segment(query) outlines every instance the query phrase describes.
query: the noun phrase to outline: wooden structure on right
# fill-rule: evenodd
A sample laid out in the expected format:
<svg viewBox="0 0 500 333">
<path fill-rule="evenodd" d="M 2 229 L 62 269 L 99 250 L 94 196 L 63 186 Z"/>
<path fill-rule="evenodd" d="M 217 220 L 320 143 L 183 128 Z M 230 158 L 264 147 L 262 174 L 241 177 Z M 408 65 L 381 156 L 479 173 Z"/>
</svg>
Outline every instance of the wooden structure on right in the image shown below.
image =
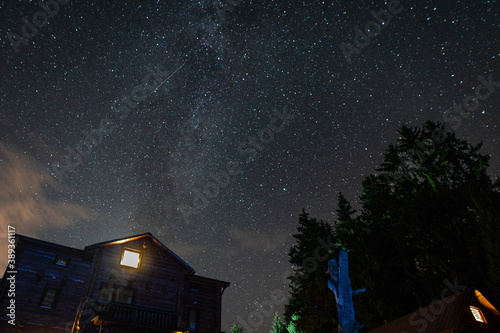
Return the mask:
<svg viewBox="0 0 500 333">
<path fill-rule="evenodd" d="M 456 295 L 453 295 L 438 301 L 436 301 L 407 315 L 390 322 L 373 330 L 368 333 L 461 333 L 496 333 L 500 332 L 500 312 L 477 290 L 472 287 Z"/>
</svg>

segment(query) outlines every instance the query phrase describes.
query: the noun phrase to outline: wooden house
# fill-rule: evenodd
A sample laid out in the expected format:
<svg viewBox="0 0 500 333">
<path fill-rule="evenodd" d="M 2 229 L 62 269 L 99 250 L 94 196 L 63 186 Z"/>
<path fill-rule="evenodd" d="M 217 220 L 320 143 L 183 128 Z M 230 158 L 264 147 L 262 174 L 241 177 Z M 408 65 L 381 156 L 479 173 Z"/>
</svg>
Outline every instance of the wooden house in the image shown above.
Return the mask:
<svg viewBox="0 0 500 333">
<path fill-rule="evenodd" d="M 370 331 L 368 333 L 496 333 L 500 332 L 500 312 L 477 290 L 472 287 L 460 293 L 434 302 L 427 306 Z"/>
<path fill-rule="evenodd" d="M 83 250 L 71 248 L 23 236 L 17 235 L 16 254 L 15 297 L 9 297 L 10 283 L 8 269 L 0 285 L 0 308 L 5 310 L 15 298 L 15 321 L 4 310 L 0 311 L 0 332 L 67 332 L 75 333 L 98 332 L 127 332 L 170 333 L 176 332 L 221 333 L 221 297 L 230 283 L 196 275 L 194 269 L 149 233 L 100 243 L 88 246 Z"/>
</svg>

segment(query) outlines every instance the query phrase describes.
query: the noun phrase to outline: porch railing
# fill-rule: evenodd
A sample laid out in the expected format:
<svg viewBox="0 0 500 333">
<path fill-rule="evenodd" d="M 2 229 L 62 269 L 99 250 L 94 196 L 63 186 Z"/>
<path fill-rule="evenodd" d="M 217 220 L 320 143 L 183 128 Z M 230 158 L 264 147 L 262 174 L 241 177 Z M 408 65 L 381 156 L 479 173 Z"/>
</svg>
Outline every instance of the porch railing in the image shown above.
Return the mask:
<svg viewBox="0 0 500 333">
<path fill-rule="evenodd" d="M 174 328 L 177 327 L 179 314 L 175 313 L 166 312 L 144 307 L 139 307 L 131 305 L 119 303 L 100 300 L 95 300 L 94 304 L 100 319 L 105 321 L 133 325 L 153 327 L 161 327 L 165 328 L 170 327 Z"/>
</svg>

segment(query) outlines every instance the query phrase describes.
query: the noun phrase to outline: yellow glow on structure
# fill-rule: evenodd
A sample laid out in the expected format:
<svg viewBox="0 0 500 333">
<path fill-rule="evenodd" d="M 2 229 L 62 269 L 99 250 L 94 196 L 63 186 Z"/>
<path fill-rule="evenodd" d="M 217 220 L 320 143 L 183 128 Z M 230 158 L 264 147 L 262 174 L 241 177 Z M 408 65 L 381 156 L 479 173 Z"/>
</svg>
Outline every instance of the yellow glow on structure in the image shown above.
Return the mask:
<svg viewBox="0 0 500 333">
<path fill-rule="evenodd" d="M 133 241 L 142 237 L 144 236 L 139 236 L 137 237 L 132 237 L 119 240 L 112 242 L 107 243 L 107 245 L 115 245 L 124 244 L 122 243 Z"/>
<path fill-rule="evenodd" d="M 130 241 L 130 239 L 125 239 L 121 240 L 110 243 L 111 244 L 115 245 L 124 243 Z"/>
<path fill-rule="evenodd" d="M 140 261 L 141 257 L 141 252 L 136 250 L 128 249 L 124 248 L 120 264 L 124 266 L 135 268 L 138 268 L 139 266 Z"/>
<path fill-rule="evenodd" d="M 486 321 L 480 309 L 476 307 L 472 306 L 470 306 L 470 309 L 476 321 L 484 323 L 486 323 Z"/>
</svg>

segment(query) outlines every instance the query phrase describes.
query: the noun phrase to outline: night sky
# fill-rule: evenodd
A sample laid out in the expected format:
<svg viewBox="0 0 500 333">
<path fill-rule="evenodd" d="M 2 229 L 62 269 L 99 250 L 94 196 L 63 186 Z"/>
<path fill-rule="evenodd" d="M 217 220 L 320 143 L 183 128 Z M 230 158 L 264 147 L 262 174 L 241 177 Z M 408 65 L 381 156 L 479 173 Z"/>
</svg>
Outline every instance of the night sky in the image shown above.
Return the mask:
<svg viewBox="0 0 500 333">
<path fill-rule="evenodd" d="M 363 178 L 375 171 L 388 144 L 397 140 L 400 125 L 420 126 L 427 120 L 441 121 L 471 143 L 485 142 L 482 152 L 491 155 L 490 175 L 500 177 L 500 107 L 500 43 L 500 1 L 391 1 L 389 5 L 382 1 L 266 1 L 234 0 L 218 9 L 211 0 L 118 2 L 64 1 L 46 15 L 36 1 L 7 0 L 0 3 L 0 218 L 1 270 L 5 268 L 7 224 L 15 227 L 17 233 L 78 248 L 97 242 L 150 232 L 187 262 L 200 275 L 232 282 L 223 297 L 223 329 L 227 331 L 239 316 L 247 321 L 257 302 L 269 299 L 273 290 L 289 291 L 283 277 L 291 269 L 287 257 L 302 208 L 318 219 L 334 222 L 338 191 L 343 193 L 356 206 Z M 480 76 L 491 83 L 480 91 L 482 98 L 467 115 L 459 106 L 481 84 Z M 267 333 L 271 327 L 272 315 L 254 331 Z M 384 14 L 377 17 L 387 23 L 375 25 L 377 13 L 393 8 L 390 20 Z M 365 40 L 360 34 L 372 34 Z"/>
</svg>

